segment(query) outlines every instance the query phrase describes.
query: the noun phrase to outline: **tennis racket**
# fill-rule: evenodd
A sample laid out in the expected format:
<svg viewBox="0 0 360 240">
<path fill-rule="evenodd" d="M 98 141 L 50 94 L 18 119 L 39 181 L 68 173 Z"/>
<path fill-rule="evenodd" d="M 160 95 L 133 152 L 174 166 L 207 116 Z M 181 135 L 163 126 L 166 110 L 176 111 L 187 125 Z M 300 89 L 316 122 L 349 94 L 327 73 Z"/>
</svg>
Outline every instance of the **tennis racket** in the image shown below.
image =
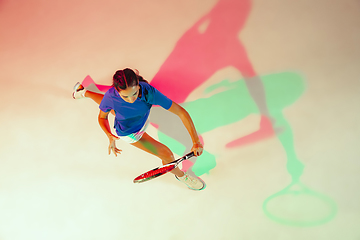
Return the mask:
<svg viewBox="0 0 360 240">
<path fill-rule="evenodd" d="M 183 161 L 195 156 L 193 152 L 191 152 L 186 155 L 168 164 L 158 167 L 140 175 L 134 179 L 133 183 L 139 183 L 147 181 L 153 179 L 162 175 L 173 170 L 174 169 Z"/>
</svg>

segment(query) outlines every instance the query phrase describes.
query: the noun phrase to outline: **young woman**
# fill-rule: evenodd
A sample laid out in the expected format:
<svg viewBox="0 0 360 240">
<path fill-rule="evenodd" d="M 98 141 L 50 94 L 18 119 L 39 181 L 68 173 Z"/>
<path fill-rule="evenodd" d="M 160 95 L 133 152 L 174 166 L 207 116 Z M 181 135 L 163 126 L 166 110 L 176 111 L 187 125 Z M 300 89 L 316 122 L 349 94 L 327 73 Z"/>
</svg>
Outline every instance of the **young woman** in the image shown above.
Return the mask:
<svg viewBox="0 0 360 240">
<path fill-rule="evenodd" d="M 73 99 L 77 99 L 86 97 L 90 98 L 99 104 L 100 111 L 98 117 L 99 124 L 109 139 L 109 155 L 112 151 L 117 157 L 117 154 L 121 154 L 121 150 L 116 147 L 115 141 L 119 139 L 129 143 L 134 146 L 160 158 L 163 164 L 169 163 L 175 160 L 172 152 L 168 147 L 153 138 L 145 132 L 149 122 L 148 118 L 152 105 L 159 105 L 165 109 L 179 116 L 190 135 L 193 142 L 192 150 L 196 156 L 200 156 L 203 151 L 203 147 L 200 141 L 191 118 L 187 111 L 179 105 L 168 98 L 151 85 L 139 75 L 132 70 L 127 68 L 116 72 L 113 77 L 113 85 L 104 95 L 86 90 L 79 82 L 74 87 Z M 178 180 L 186 184 L 190 189 L 197 190 L 203 189 L 205 185 L 199 178 L 191 176 L 177 168 L 172 171 L 172 172 Z M 112 135 L 108 120 L 108 116 L 111 111 L 115 116 L 114 127 L 118 136 Z"/>
</svg>

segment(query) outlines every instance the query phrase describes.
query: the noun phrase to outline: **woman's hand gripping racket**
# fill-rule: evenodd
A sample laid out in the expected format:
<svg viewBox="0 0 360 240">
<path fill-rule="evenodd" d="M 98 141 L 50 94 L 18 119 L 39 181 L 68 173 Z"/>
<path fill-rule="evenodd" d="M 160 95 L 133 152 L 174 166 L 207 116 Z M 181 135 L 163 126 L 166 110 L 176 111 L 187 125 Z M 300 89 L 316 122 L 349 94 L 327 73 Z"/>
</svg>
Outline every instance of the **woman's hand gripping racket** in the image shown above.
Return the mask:
<svg viewBox="0 0 360 240">
<path fill-rule="evenodd" d="M 192 152 L 189 153 L 181 158 L 170 163 L 156 168 L 140 175 L 141 176 L 136 177 L 133 182 L 135 183 L 139 183 L 147 181 L 160 176 L 166 173 L 171 171 L 177 167 L 181 162 L 194 156 L 196 155 Z"/>
</svg>

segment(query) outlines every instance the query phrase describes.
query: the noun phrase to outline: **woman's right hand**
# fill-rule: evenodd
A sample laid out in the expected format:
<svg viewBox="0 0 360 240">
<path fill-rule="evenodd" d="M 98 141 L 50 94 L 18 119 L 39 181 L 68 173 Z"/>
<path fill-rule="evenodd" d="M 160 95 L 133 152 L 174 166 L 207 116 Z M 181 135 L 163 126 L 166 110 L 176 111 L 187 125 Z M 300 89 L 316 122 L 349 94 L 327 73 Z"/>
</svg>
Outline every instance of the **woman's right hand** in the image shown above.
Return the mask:
<svg viewBox="0 0 360 240">
<path fill-rule="evenodd" d="M 109 136 L 108 134 L 109 142 L 109 148 L 108 146 L 109 155 L 111 154 L 111 150 L 113 152 L 116 157 L 118 153 L 120 155 L 122 150 L 121 150 L 116 147 L 116 140 L 120 139 L 120 138 L 112 134 L 110 134 Z"/>
</svg>

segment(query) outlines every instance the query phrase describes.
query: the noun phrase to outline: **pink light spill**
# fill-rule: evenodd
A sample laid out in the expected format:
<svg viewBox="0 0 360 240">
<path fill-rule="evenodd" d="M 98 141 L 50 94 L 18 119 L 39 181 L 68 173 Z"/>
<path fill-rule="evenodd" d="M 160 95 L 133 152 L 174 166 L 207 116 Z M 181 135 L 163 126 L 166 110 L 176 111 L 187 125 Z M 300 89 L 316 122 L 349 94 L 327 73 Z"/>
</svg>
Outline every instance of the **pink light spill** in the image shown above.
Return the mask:
<svg viewBox="0 0 360 240">
<path fill-rule="evenodd" d="M 233 66 L 237 68 L 244 77 L 250 77 L 257 76 L 249 59 L 244 46 L 239 39 L 239 33 L 244 27 L 251 8 L 251 0 L 236 1 L 230 0 L 220 0 L 209 13 L 204 16 L 189 29 L 178 41 L 174 49 L 165 61 L 151 82 L 151 84 L 174 101 L 178 103 L 183 103 L 187 97 L 192 91 L 211 77 L 216 71 L 229 66 Z"/>
<path fill-rule="evenodd" d="M 82 85 L 86 88 L 87 88 L 93 84 L 94 85 L 95 85 L 98 90 L 105 93 L 108 90 L 113 86 L 104 85 L 100 85 L 95 83 L 93 79 L 92 80 L 91 76 L 87 75 L 82 82 Z"/>
</svg>

